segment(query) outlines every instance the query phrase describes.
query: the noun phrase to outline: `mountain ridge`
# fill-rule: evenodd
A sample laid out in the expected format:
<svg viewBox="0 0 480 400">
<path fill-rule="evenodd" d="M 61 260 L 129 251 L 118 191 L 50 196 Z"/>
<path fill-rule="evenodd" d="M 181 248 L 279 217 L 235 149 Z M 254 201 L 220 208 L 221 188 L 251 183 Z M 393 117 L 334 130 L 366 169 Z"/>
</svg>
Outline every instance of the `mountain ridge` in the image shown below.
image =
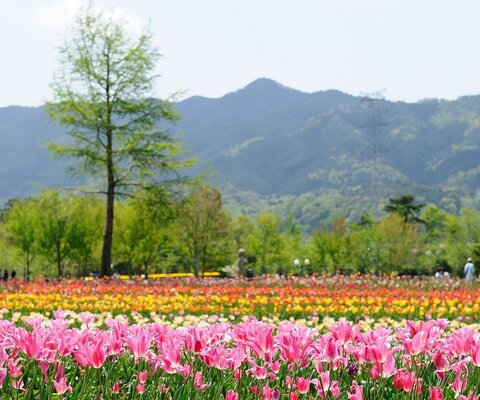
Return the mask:
<svg viewBox="0 0 480 400">
<path fill-rule="evenodd" d="M 354 201 L 364 204 L 373 212 L 381 208 L 379 198 L 411 193 L 451 211 L 466 206 L 479 207 L 480 200 L 480 96 L 468 95 L 455 100 L 427 99 L 414 102 L 379 100 L 374 103 L 381 121 L 378 138 L 373 140 L 368 127 L 373 114 L 372 103 L 359 96 L 354 96 L 334 89 L 309 93 L 286 87 L 268 78 L 259 78 L 243 88 L 218 98 L 191 97 L 174 104 L 182 117 L 178 123 L 168 128 L 174 133 L 181 132 L 186 146 L 201 161 L 191 173 L 198 173 L 211 166 L 217 173 L 210 181 L 224 188 L 235 209 L 251 209 L 252 205 L 241 204 L 245 199 L 254 198 L 253 202 L 272 209 L 282 203 L 281 212 L 295 214 L 300 218 L 307 211 L 295 209 L 296 197 L 320 198 L 326 203 L 336 197 L 338 205 L 329 215 L 338 214 L 343 206 L 353 218 L 365 206 L 354 208 L 349 204 Z M 32 194 L 39 187 L 47 184 L 60 187 L 72 182 L 63 171 L 66 161 L 52 159 L 42 146 L 49 140 L 63 140 L 64 131 L 49 122 L 41 107 L 8 106 L 0 109 L 0 153 L 3 161 L 0 170 L 0 200 Z M 375 195 L 372 186 L 381 187 L 383 193 Z"/>
</svg>

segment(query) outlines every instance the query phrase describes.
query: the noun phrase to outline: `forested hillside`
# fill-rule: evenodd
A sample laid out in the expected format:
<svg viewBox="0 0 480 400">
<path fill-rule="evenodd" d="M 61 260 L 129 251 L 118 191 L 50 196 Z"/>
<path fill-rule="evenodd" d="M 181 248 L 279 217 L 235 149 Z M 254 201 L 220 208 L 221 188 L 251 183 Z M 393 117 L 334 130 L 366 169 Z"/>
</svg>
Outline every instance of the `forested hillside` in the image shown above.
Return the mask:
<svg viewBox="0 0 480 400">
<path fill-rule="evenodd" d="M 454 213 L 464 206 L 479 208 L 480 200 L 480 106 L 480 96 L 463 97 L 455 101 L 427 100 L 415 103 L 375 101 L 376 111 L 372 111 L 372 102 L 333 90 L 305 94 L 267 79 L 258 79 L 244 88 L 217 99 L 193 97 L 177 103 L 177 108 L 183 119 L 169 130 L 176 132 L 199 162 L 192 173 L 211 171 L 214 175 L 209 179 L 223 189 L 227 203 L 235 211 L 251 214 L 267 209 L 294 216 L 305 226 L 313 226 L 338 214 L 344 214 L 353 218 L 366 211 L 376 214 L 382 207 L 382 202 L 389 197 L 410 193 L 422 201 L 434 203 Z M 66 161 L 52 159 L 45 147 L 47 141 L 65 141 L 63 132 L 48 122 L 41 108 L 8 107 L 0 109 L 0 199 L 4 201 L 17 196 L 26 196 L 45 186 L 62 186 L 72 184 L 65 172 Z M 372 140 L 372 112 L 376 112 L 378 135 Z"/>
</svg>

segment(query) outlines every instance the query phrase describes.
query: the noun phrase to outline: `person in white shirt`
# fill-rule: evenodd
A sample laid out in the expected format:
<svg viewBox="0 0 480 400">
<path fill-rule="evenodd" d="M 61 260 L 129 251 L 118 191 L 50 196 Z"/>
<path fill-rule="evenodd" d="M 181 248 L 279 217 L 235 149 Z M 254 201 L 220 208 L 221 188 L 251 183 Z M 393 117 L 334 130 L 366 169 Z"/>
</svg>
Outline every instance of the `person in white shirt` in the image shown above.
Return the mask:
<svg viewBox="0 0 480 400">
<path fill-rule="evenodd" d="M 474 278 L 475 268 L 471 258 L 469 257 L 467 260 L 467 262 L 464 267 L 465 279 L 467 280 L 471 280 Z"/>
</svg>

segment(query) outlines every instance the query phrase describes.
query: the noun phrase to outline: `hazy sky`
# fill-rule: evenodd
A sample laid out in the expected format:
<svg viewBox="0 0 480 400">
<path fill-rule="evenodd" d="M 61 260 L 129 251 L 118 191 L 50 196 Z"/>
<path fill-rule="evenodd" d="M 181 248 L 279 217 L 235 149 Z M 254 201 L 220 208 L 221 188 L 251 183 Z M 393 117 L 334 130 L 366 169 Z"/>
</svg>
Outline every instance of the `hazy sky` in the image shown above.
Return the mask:
<svg viewBox="0 0 480 400">
<path fill-rule="evenodd" d="M 157 68 L 162 77 L 158 83 L 158 95 L 162 97 L 180 90 L 185 91 L 185 96 L 198 95 L 218 97 L 242 87 L 259 77 L 269 77 L 287 86 L 310 92 L 331 89 L 338 89 L 355 95 L 385 89 L 387 99 L 413 101 L 429 97 L 453 99 L 463 95 L 480 94 L 480 0 L 117 0 L 97 0 L 95 4 L 124 16 L 129 21 L 129 29 L 135 32 L 150 21 L 155 41 L 163 56 Z M 11 105 L 40 105 L 50 97 L 49 84 L 57 67 L 58 48 L 80 5 L 85 4 L 85 0 L 0 0 L 0 107 Z"/>
</svg>

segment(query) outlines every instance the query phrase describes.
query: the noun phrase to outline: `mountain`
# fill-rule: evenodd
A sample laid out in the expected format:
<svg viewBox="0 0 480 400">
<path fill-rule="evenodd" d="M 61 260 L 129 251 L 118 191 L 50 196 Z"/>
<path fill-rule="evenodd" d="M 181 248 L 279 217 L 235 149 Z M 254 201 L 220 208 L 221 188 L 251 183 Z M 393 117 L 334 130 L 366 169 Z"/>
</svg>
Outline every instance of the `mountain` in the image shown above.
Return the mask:
<svg viewBox="0 0 480 400">
<path fill-rule="evenodd" d="M 215 99 L 196 96 L 176 103 L 176 107 L 183 118 L 169 130 L 180 134 L 186 146 L 199 161 L 192 174 L 212 169 L 216 174 L 210 179 L 225 190 L 227 203 L 238 212 L 253 213 L 263 207 L 294 216 L 304 224 L 312 226 L 337 214 L 346 214 L 353 218 L 366 211 L 379 214 L 384 198 L 412 193 L 420 200 L 437 204 L 451 212 L 458 211 L 462 206 L 480 207 L 480 96 L 462 97 L 453 101 L 430 99 L 414 103 L 392 102 L 385 100 L 370 101 L 334 90 L 306 93 L 286 87 L 270 79 L 258 79 L 240 90 Z M 66 140 L 62 130 L 48 122 L 41 108 L 7 107 L 0 109 L 0 199 L 4 201 L 14 196 L 26 196 L 45 186 L 63 186 L 72 184 L 65 172 L 66 160 L 53 160 L 45 148 L 46 142 Z"/>
</svg>

